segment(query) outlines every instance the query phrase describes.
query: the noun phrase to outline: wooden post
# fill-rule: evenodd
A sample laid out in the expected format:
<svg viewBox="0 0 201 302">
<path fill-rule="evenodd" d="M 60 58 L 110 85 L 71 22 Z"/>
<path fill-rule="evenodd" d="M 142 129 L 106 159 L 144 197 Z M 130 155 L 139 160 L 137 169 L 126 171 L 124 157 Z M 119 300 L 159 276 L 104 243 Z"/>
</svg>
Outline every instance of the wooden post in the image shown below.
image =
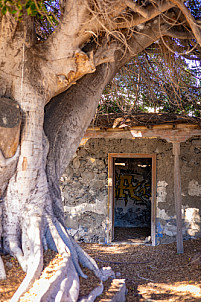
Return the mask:
<svg viewBox="0 0 201 302">
<path fill-rule="evenodd" d="M 180 149 L 180 142 L 176 141 L 173 141 L 173 145 L 174 165 L 174 188 L 175 208 L 176 212 L 177 230 L 177 253 L 183 253 L 183 244 L 182 225 L 182 213 L 181 208 L 182 204 L 181 187 L 180 165 L 179 161 Z"/>
<path fill-rule="evenodd" d="M 152 246 L 156 246 L 156 154 L 153 154 L 152 157 L 152 184 L 151 201 L 151 238 Z"/>
<path fill-rule="evenodd" d="M 107 215 L 107 223 L 106 238 L 106 242 L 107 244 L 111 244 L 112 241 L 114 236 L 114 183 L 113 185 L 114 179 L 113 180 L 114 170 L 114 160 L 112 154 L 108 154 L 108 194 Z"/>
</svg>

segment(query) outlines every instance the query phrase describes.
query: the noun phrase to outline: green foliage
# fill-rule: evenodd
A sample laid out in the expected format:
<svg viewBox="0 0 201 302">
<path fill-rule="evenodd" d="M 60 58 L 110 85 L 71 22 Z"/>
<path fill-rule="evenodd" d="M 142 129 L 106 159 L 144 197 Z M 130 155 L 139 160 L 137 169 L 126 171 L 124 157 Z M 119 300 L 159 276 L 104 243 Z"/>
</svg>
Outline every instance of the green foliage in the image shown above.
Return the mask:
<svg viewBox="0 0 201 302">
<path fill-rule="evenodd" d="M 21 20 L 23 15 L 26 14 L 29 16 L 35 17 L 36 19 L 40 20 L 41 30 L 42 31 L 43 31 L 47 34 L 52 32 L 54 27 L 58 24 L 59 14 L 60 14 L 58 0 L 46 0 L 48 1 L 42 0 L 25 0 L 27 1 L 21 0 L 0 0 L 0 11 L 2 15 L 5 15 L 7 12 L 16 16 L 17 19 Z"/>
<path fill-rule="evenodd" d="M 7 13 L 13 14 L 17 20 L 21 21 L 25 14 L 29 16 L 34 17 L 35 23 L 35 28 L 38 39 L 41 40 L 47 39 L 50 34 L 52 33 L 59 22 L 60 14 L 59 0 L 25 0 L 27 1 L 21 0 L 0 0 L 0 11 L 3 16 Z"/>
<path fill-rule="evenodd" d="M 8 12 L 12 14 L 17 14 L 19 18 L 21 16 L 22 16 L 24 10 L 26 11 L 28 15 L 34 16 L 37 15 L 38 11 L 38 8 L 41 9 L 39 10 L 44 10 L 44 3 L 41 1 L 27 0 L 26 2 L 21 0 L 0 0 L 0 5 L 1 13 L 4 15 Z M 37 5 L 36 7 L 36 3 Z"/>
</svg>

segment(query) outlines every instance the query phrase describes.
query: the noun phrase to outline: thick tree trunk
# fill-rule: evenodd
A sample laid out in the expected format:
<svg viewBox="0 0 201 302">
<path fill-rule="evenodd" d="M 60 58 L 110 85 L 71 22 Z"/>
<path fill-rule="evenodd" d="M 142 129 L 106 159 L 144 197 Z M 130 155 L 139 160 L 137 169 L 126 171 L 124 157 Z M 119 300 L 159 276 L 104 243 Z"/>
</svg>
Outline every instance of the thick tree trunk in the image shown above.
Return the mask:
<svg viewBox="0 0 201 302">
<path fill-rule="evenodd" d="M 43 265 L 43 249 L 49 247 L 58 251 L 63 256 L 63 262 L 61 273 L 56 275 L 50 282 L 48 287 L 40 295 L 40 301 L 49 301 L 50 297 L 59 301 L 76 301 L 79 293 L 79 275 L 86 278 L 81 269 L 79 263 L 91 269 L 102 280 L 107 274 L 99 269 L 95 261 L 82 250 L 67 233 L 62 218 L 62 210 L 59 190 L 55 191 L 54 181 L 58 181 L 62 171 L 70 160 L 79 144 L 80 139 L 94 114 L 101 93 L 108 79 L 107 66 L 100 67 L 96 75 L 85 79 L 83 83 L 71 87 L 71 91 L 66 93 L 65 118 L 68 142 L 67 158 L 65 153 L 54 144 L 61 139 L 60 148 L 64 139 L 58 136 L 58 131 L 60 124 L 58 119 L 52 117 L 53 123 L 59 123 L 51 127 L 57 131 L 52 131 L 53 136 L 49 136 L 51 147 L 46 168 L 47 155 L 49 150 L 49 144 L 43 129 L 45 104 L 49 101 L 52 92 L 56 92 L 62 83 L 54 81 L 51 88 L 47 86 L 50 79 L 48 72 L 46 80 L 44 74 L 49 66 L 49 62 L 35 55 L 35 49 L 29 34 L 32 29 L 27 22 L 18 24 L 12 17 L 4 16 L 1 21 L 8 33 L 1 32 L 0 41 L 0 96 L 10 100 L 18 104 L 22 115 L 22 125 L 17 128 L 17 132 L 11 145 L 15 147 L 16 152 L 8 155 L 11 159 L 6 159 L 7 155 L 6 151 L 1 140 L 0 177 L 1 190 L 0 221 L 0 233 L 3 237 L 3 250 L 17 258 L 24 271 L 28 273 L 11 301 L 17 301 L 32 285 L 36 278 L 40 276 Z M 5 276 L 1 260 L 0 261 L 1 278 Z M 89 59 L 87 55 L 80 53 L 86 62 Z M 55 112 L 58 116 L 60 110 L 65 111 L 59 106 Z M 58 152 L 54 162 L 53 157 L 55 151 Z M 58 73 L 49 67 L 50 73 Z M 47 112 L 49 112 L 54 103 L 51 103 Z M 69 65 L 67 71 L 71 70 L 73 66 Z M 56 62 L 52 66 L 58 67 Z M 59 105 L 58 98 L 55 102 Z M 73 61 L 70 56 L 69 62 Z M 62 85 L 66 86 L 65 81 Z M 65 99 L 61 96 L 60 100 Z M 6 138 L 5 134 L 0 133 Z M 19 139 L 20 128 L 21 134 Z"/>
<path fill-rule="evenodd" d="M 58 182 L 61 174 L 72 157 L 95 112 L 99 98 L 105 85 L 111 76 L 112 67 L 108 73 L 107 65 L 99 67 L 95 74 L 86 76 L 76 86 L 72 86 L 69 91 L 53 100 L 46 108 L 46 114 L 45 131 L 49 137 L 49 141 L 43 132 L 44 100 L 42 96 L 32 93 L 32 89 L 25 87 L 26 93 L 23 97 L 23 101 L 18 100 L 23 112 L 23 128 L 21 137 L 19 158 L 16 169 L 8 184 L 3 200 L 3 222 L 2 220 L 4 241 L 3 250 L 16 257 L 27 275 L 11 301 L 18 301 L 23 293 L 27 291 L 36 279 L 40 276 L 43 265 L 43 248 L 49 247 L 58 251 L 63 257 L 63 269 L 62 274 L 53 280 L 51 286 L 45 289 L 41 296 L 40 301 L 48 301 L 50 296 L 67 301 L 76 301 L 79 293 L 79 276 L 86 277 L 82 272 L 78 262 L 91 269 L 101 280 L 106 278 L 105 271 L 100 271 L 95 261 L 86 254 L 73 240 L 67 233 L 64 225 Z M 57 296 L 60 288 L 64 288 L 64 282 L 67 290 L 63 289 L 61 297 Z M 47 154 L 50 144 L 50 150 L 46 167 Z M 64 142 L 68 144 L 68 148 L 64 151 Z M 65 117 L 61 118 L 60 113 L 65 111 Z M 51 290 L 56 287 L 55 292 Z"/>
<path fill-rule="evenodd" d="M 63 211 L 63 207 L 61 204 L 61 199 L 59 185 L 59 180 L 68 165 L 80 143 L 80 142 L 94 115 L 103 90 L 114 72 L 114 64 L 103 64 L 97 68 L 96 72 L 92 74 L 88 74 L 77 83 L 76 86 L 72 86 L 69 90 L 52 99 L 45 109 L 45 114 L 44 129 L 49 141 L 49 152 L 47 160 L 47 173 L 49 188 L 53 202 L 54 215 L 61 221 Z"/>
<path fill-rule="evenodd" d="M 48 193 L 48 188 L 45 170 L 43 154 L 43 119 L 44 101 L 42 97 L 34 93 L 29 87 L 25 86 L 22 100 L 18 100 L 23 111 L 23 121 L 24 125 L 21 137 L 19 159 L 15 173 L 9 181 L 3 206 L 3 220 L 4 250 L 17 258 L 24 271 L 27 271 L 27 277 L 21 286 L 21 291 L 26 290 L 29 285 L 40 275 L 43 264 L 42 256 L 41 231 L 42 220 L 45 203 Z"/>
</svg>

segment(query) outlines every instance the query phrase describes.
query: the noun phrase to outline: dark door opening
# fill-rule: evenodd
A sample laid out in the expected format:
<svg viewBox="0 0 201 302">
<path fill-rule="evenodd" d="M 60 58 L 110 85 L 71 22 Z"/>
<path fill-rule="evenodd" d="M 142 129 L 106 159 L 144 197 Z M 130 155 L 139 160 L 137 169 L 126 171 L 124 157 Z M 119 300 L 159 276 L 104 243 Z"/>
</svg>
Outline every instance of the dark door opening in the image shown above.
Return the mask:
<svg viewBox="0 0 201 302">
<path fill-rule="evenodd" d="M 115 180 L 114 187 L 114 241 L 144 242 L 146 240 L 151 238 L 151 203 L 152 181 L 152 158 L 120 158 L 114 158 L 114 176 Z"/>
</svg>

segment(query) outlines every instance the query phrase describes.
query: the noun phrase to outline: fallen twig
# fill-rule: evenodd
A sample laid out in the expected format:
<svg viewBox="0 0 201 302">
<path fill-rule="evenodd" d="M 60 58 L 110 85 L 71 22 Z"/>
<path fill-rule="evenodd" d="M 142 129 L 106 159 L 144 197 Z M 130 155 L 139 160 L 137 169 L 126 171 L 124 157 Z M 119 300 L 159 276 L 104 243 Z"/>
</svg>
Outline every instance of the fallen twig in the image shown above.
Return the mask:
<svg viewBox="0 0 201 302">
<path fill-rule="evenodd" d="M 154 280 L 145 278 L 138 275 L 140 274 L 137 274 L 137 276 L 137 277 L 144 280 L 148 281 L 155 282 Z"/>
<path fill-rule="evenodd" d="M 96 261 L 99 262 L 97 261 L 102 262 L 114 264 L 145 264 L 150 262 L 151 261 L 137 262 L 120 262 L 110 261 L 104 260 L 97 258 L 95 258 Z"/>
</svg>

